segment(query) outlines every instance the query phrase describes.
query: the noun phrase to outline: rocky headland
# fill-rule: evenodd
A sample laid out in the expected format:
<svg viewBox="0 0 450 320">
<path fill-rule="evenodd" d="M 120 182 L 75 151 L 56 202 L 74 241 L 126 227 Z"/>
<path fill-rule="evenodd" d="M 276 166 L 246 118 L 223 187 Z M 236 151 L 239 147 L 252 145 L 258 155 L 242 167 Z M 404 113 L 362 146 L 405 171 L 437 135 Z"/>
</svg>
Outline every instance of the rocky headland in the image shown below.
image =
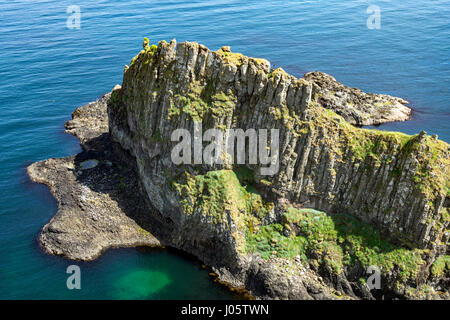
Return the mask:
<svg viewBox="0 0 450 320">
<path fill-rule="evenodd" d="M 83 151 L 76 156 L 37 162 L 27 168 L 31 180 L 48 185 L 58 202 L 58 212 L 42 230 L 39 240 L 46 251 L 72 259 L 92 260 L 107 248 L 140 245 L 174 247 L 194 255 L 213 270 L 222 282 L 232 287 L 246 289 L 253 297 L 261 299 L 450 299 L 449 215 L 450 197 L 450 150 L 448 144 L 424 132 L 414 135 L 357 128 L 364 125 L 407 120 L 411 112 L 402 98 L 367 93 L 347 87 L 326 74 L 314 71 L 299 80 L 280 69 L 271 69 L 269 61 L 233 53 L 228 46 L 214 52 L 196 43 L 161 42 L 151 47 L 146 39 L 142 51 L 125 67 L 122 85 L 97 101 L 76 109 L 66 124 L 66 131 L 80 138 Z M 261 175 L 258 165 L 209 164 L 175 165 L 171 160 L 171 132 L 182 127 L 193 133 L 195 121 L 201 121 L 203 130 L 219 127 L 226 134 L 228 128 L 280 129 L 279 172 L 271 176 Z M 367 269 L 375 265 L 381 272 L 381 288 L 369 290 Z"/>
</svg>

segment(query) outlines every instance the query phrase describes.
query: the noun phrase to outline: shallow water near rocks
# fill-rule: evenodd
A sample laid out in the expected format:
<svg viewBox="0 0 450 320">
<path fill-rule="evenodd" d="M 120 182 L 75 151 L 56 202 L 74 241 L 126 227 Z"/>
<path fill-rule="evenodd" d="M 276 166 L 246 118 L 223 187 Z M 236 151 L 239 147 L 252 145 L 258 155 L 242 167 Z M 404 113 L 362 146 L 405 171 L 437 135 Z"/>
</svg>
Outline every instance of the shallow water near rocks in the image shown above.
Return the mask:
<svg viewBox="0 0 450 320">
<path fill-rule="evenodd" d="M 0 6 L 0 143 L 2 147 L 0 161 L 0 299 L 137 299 L 230 298 L 228 291 L 212 282 L 207 270 L 192 261 L 170 251 L 146 250 L 135 248 L 107 250 L 97 261 L 86 263 L 74 262 L 44 254 L 39 247 L 37 237 L 40 229 L 56 212 L 56 204 L 46 187 L 31 183 L 25 173 L 26 165 L 39 160 L 76 154 L 80 149 L 78 140 L 64 133 L 63 125 L 75 108 L 99 97 L 121 81 L 123 67 L 140 51 L 143 37 L 149 36 L 152 43 L 165 39 L 197 41 L 215 50 L 227 44 L 233 51 L 268 59 L 274 67 L 282 67 L 288 72 L 298 77 L 309 71 L 318 70 L 329 73 L 344 84 L 372 92 L 396 95 L 410 101 L 415 111 L 413 121 L 382 125 L 378 129 L 397 130 L 412 134 L 424 130 L 450 142 L 450 65 L 448 59 L 450 55 L 450 1 L 376 1 L 381 9 L 381 30 L 369 30 L 366 26 L 368 1 L 217 1 L 118 1 L 94 1 L 80 0 L 75 3 L 81 7 L 81 30 L 66 28 L 67 8 L 73 1 L 1 1 Z M 82 290 L 68 290 L 66 286 L 66 267 L 72 264 L 80 265 Z"/>
<path fill-rule="evenodd" d="M 91 160 L 87 160 L 80 163 L 82 171 L 83 170 L 85 170 L 95 168 L 98 164 L 98 160 L 92 159 Z"/>
</svg>

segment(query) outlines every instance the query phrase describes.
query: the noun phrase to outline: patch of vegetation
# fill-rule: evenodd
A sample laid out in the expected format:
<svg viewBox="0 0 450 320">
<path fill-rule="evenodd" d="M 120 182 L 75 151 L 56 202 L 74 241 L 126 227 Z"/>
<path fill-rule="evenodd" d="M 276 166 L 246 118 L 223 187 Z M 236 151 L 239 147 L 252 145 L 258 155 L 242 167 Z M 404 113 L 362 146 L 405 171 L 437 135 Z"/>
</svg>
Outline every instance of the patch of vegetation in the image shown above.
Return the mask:
<svg viewBox="0 0 450 320">
<path fill-rule="evenodd" d="M 173 102 L 169 110 L 169 119 L 181 115 L 181 112 L 185 113 L 194 120 L 199 121 L 203 119 L 208 115 L 210 115 L 214 118 L 222 118 L 220 117 L 231 115 L 235 105 L 235 97 L 231 94 L 227 94 L 221 91 L 219 92 L 215 92 L 210 82 L 204 86 L 194 82 L 190 84 L 189 91 L 190 92 L 182 94 L 178 93 L 174 95 Z"/>
<path fill-rule="evenodd" d="M 278 75 L 280 75 L 280 77 L 284 76 L 289 77 L 289 73 L 288 75 L 281 67 L 279 67 L 275 69 L 272 69 L 269 73 L 267 77 L 270 79 L 274 78 Z"/>
<path fill-rule="evenodd" d="M 208 104 L 201 99 L 197 98 L 191 94 L 187 96 L 182 95 L 178 94 L 174 96 L 175 100 L 175 105 L 181 106 L 179 108 L 175 107 L 169 111 L 171 115 L 179 115 L 181 111 L 186 114 L 190 116 L 193 120 L 200 121 L 203 117 L 205 113 L 208 108 Z M 178 112 L 175 110 L 179 110 Z"/>
<path fill-rule="evenodd" d="M 180 195 L 180 202 L 185 213 L 190 214 L 197 213 L 213 217 L 213 222 L 216 223 L 228 222 L 225 216 L 229 213 L 236 221 L 241 220 L 245 215 L 260 216 L 264 215 L 270 207 L 270 204 L 263 203 L 262 198 L 251 184 L 253 173 L 248 169 L 241 168 L 234 170 L 224 170 L 210 171 L 203 175 L 193 175 L 186 172 L 179 178 L 173 182 L 173 185 Z"/>
<path fill-rule="evenodd" d="M 411 250 L 397 247 L 382 239 L 379 233 L 369 225 L 359 221 L 352 217 L 344 214 L 328 215 L 326 213 L 310 209 L 299 209 L 289 208 L 283 215 L 281 223 L 259 227 L 253 232 L 247 231 L 247 252 L 260 252 L 262 257 L 266 259 L 273 255 L 280 257 L 290 258 L 299 255 L 304 262 L 316 263 L 320 265 L 325 264 L 338 274 L 342 271 L 345 266 L 349 266 L 359 263 L 365 268 L 372 265 L 377 266 L 384 272 L 398 271 L 400 279 L 404 280 L 416 278 L 423 262 L 422 256 L 423 250 L 417 249 Z"/>
<path fill-rule="evenodd" d="M 449 173 L 450 167 L 450 158 L 449 153 L 450 147 L 446 142 L 435 139 L 430 136 L 426 136 L 418 143 L 409 145 L 410 152 L 416 152 L 419 163 L 415 175 L 415 180 L 420 190 L 432 198 L 436 195 L 436 191 L 441 194 L 448 194 L 448 190 L 450 189 L 450 177 Z"/>
<path fill-rule="evenodd" d="M 272 255 L 285 258 L 293 258 L 298 255 L 302 256 L 302 261 L 307 262 L 306 252 L 307 246 L 307 241 L 305 237 L 299 236 L 286 236 L 283 234 L 284 230 L 284 225 L 276 223 L 260 227 L 253 233 L 249 230 L 246 237 L 247 251 L 250 252 L 259 252 L 264 259 L 269 259 Z"/>
<path fill-rule="evenodd" d="M 237 66 L 241 65 L 246 57 L 243 54 L 239 53 L 235 53 L 227 51 L 225 51 L 221 49 L 219 49 L 216 53 L 221 56 L 224 61 L 226 64 L 230 64 L 237 65 Z"/>
<path fill-rule="evenodd" d="M 450 272 L 450 255 L 445 255 L 437 258 L 431 267 L 431 274 L 436 277 L 443 277 L 446 273 Z"/>
<path fill-rule="evenodd" d="M 143 50 L 141 50 L 139 54 L 132 59 L 130 63 L 130 67 L 134 65 L 137 61 L 142 59 L 143 64 L 149 64 L 152 60 L 157 52 L 159 46 L 155 45 L 150 45 L 150 41 L 146 36 L 143 41 Z"/>
<path fill-rule="evenodd" d="M 240 53 L 236 53 L 229 51 L 224 50 L 222 48 L 214 52 L 216 53 L 222 58 L 225 63 L 226 64 L 230 64 L 235 65 L 239 67 L 241 65 L 247 60 L 252 61 L 257 65 L 262 65 L 264 64 L 269 65 L 269 63 L 267 60 L 260 58 L 254 58 L 248 57 Z"/>
</svg>

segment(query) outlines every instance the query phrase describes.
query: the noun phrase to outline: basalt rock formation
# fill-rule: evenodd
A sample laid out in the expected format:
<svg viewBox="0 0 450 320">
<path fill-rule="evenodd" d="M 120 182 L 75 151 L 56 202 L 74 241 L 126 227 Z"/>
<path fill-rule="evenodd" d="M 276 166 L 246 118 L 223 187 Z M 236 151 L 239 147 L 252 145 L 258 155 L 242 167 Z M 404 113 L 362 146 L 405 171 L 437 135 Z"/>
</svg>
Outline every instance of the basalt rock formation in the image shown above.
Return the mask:
<svg viewBox="0 0 450 320">
<path fill-rule="evenodd" d="M 177 44 L 173 41 L 146 48 L 125 69 L 122 87 L 114 91 L 109 111 L 110 129 L 113 138 L 136 157 L 141 176 L 151 201 L 160 211 L 171 212 L 178 210 L 167 206 L 179 207 L 166 196 L 171 193 L 158 185 L 168 185 L 163 172 L 170 170 L 173 176 L 179 169 L 170 162 L 171 134 L 177 128 L 193 129 L 195 120 L 202 121 L 203 132 L 209 128 L 230 128 L 255 129 L 276 128 L 280 130 L 280 170 L 275 176 L 260 176 L 256 166 L 249 166 L 255 171 L 257 184 L 264 179 L 267 191 L 305 206 L 328 212 L 347 212 L 374 226 L 394 241 L 414 247 L 427 248 L 441 247 L 445 251 L 448 235 L 448 213 L 444 204 L 449 194 L 449 145 L 423 133 L 413 136 L 397 133 L 355 128 L 335 112 L 337 103 L 321 105 L 321 92 L 329 91 L 330 87 L 320 88 L 326 81 L 313 82 L 320 76 L 310 74 L 311 81 L 296 78 L 279 69 L 271 70 L 268 61 L 245 57 L 226 48 L 213 52 L 201 45 L 188 42 Z M 367 100 L 367 95 L 358 91 L 347 91 L 351 101 Z M 203 171 L 222 169 L 224 167 L 203 165 Z M 378 99 L 388 99 L 381 95 Z"/>
<path fill-rule="evenodd" d="M 408 119 L 410 111 L 403 99 L 382 95 L 367 94 L 344 86 L 326 74 L 314 72 L 299 80 L 280 69 L 272 70 L 268 61 L 233 53 L 228 46 L 214 52 L 196 43 L 161 42 L 151 46 L 146 41 L 143 49 L 124 70 L 123 83 L 98 102 L 76 110 L 66 127 L 68 132 L 79 136 L 85 153 L 81 160 L 100 158 L 102 164 L 120 157 L 133 169 L 127 173 L 135 195 L 140 193 L 135 201 L 145 200 L 136 216 L 124 213 L 143 229 L 146 237 L 153 235 L 162 243 L 191 253 L 213 269 L 222 281 L 234 287 L 246 288 L 255 298 L 287 299 L 382 298 L 449 298 L 450 259 L 448 255 L 449 221 L 449 145 L 423 132 L 413 136 L 395 132 L 362 129 L 356 126 Z M 209 128 L 223 129 L 225 140 L 232 139 L 227 129 L 279 129 L 279 169 L 275 175 L 261 175 L 261 164 L 174 164 L 171 158 L 173 130 L 184 128 L 194 134 L 194 125 L 200 122 L 204 133 Z M 58 215 L 43 230 L 40 241 L 48 251 L 80 259 L 87 259 L 78 251 L 69 251 L 70 245 L 80 233 L 71 234 L 69 222 L 54 226 L 63 212 L 85 217 L 85 212 L 70 201 L 70 210 L 61 210 L 65 202 L 61 200 Z M 34 164 L 28 170 L 32 179 L 50 185 L 54 195 L 58 186 L 50 181 L 61 180 L 63 170 L 57 170 L 49 180 L 52 161 Z M 382 291 L 372 291 L 366 282 L 368 266 L 380 268 Z M 83 171 L 78 181 L 95 181 L 96 169 L 78 170 L 82 162 L 76 162 L 72 172 Z M 120 226 L 120 220 L 113 222 L 103 213 L 95 224 L 101 230 L 105 220 Z M 128 243 L 123 235 L 116 243 L 104 242 L 102 248 Z M 117 182 L 112 171 L 102 178 L 112 184 Z M 74 199 L 80 199 L 80 192 L 72 192 Z"/>
</svg>

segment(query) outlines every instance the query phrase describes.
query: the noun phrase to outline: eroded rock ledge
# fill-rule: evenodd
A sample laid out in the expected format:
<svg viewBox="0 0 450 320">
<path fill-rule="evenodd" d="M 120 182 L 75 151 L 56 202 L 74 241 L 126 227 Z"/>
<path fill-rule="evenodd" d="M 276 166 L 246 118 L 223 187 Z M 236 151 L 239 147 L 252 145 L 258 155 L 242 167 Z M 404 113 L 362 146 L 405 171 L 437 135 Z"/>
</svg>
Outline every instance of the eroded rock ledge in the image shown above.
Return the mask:
<svg viewBox="0 0 450 320">
<path fill-rule="evenodd" d="M 152 220 L 148 213 L 149 208 L 144 199 L 139 196 L 138 181 L 132 161 L 118 149 L 114 150 L 114 145 L 110 140 L 107 123 L 106 103 L 110 96 L 110 93 L 98 101 L 79 108 L 73 114 L 73 120 L 66 123 L 66 131 L 78 137 L 82 143 L 84 151 L 78 155 L 59 159 L 50 159 L 32 164 L 27 169 L 28 174 L 33 181 L 47 185 L 58 202 L 58 213 L 43 227 L 40 237 L 41 244 L 47 252 L 77 260 L 91 260 L 97 258 L 106 248 L 144 245 L 153 247 L 161 246 L 160 242 L 145 229 Z"/>
<path fill-rule="evenodd" d="M 33 180 L 49 185 L 59 204 L 58 214 L 42 229 L 41 244 L 50 252 L 77 259 L 92 259 L 107 247 L 138 244 L 169 245 L 193 254 L 214 270 L 221 280 L 235 287 L 246 288 L 256 298 L 287 299 L 423 298 L 448 298 L 450 263 L 446 255 L 448 238 L 448 194 L 449 150 L 447 144 L 423 133 L 415 136 L 355 128 L 358 121 L 374 111 L 365 108 L 347 113 L 341 102 L 327 96 L 334 88 L 320 84 L 320 78 L 328 76 L 315 74 L 316 81 L 293 78 L 281 69 L 271 70 L 269 62 L 233 53 L 225 47 L 215 53 L 200 44 L 172 42 L 145 47 L 125 70 L 123 84 L 98 101 L 76 110 L 71 121 L 66 124 L 67 131 L 79 137 L 84 150 L 79 156 L 62 159 L 52 159 L 29 166 L 28 171 Z M 273 177 L 259 176 L 258 166 L 175 166 L 170 159 L 170 133 L 177 128 L 193 129 L 193 120 L 202 120 L 203 128 L 279 128 L 281 140 L 280 172 Z M 382 290 L 371 292 L 365 282 L 368 265 L 380 266 L 382 274 Z M 404 103 L 397 98 L 365 96 L 363 106 L 371 99 Z M 338 89 L 356 102 L 361 94 L 344 87 Z M 85 206 L 86 193 L 90 197 L 92 205 Z"/>
<path fill-rule="evenodd" d="M 411 109 L 407 107 L 408 101 L 400 98 L 381 94 L 364 93 L 359 88 L 350 88 L 340 83 L 333 77 L 325 73 L 316 71 L 305 74 L 305 79 L 315 84 L 317 102 L 325 108 L 332 110 L 343 117 L 347 121 L 352 124 L 357 126 L 370 125 L 377 125 L 388 122 L 399 121 L 405 121 L 409 119 L 411 115 Z"/>
</svg>

